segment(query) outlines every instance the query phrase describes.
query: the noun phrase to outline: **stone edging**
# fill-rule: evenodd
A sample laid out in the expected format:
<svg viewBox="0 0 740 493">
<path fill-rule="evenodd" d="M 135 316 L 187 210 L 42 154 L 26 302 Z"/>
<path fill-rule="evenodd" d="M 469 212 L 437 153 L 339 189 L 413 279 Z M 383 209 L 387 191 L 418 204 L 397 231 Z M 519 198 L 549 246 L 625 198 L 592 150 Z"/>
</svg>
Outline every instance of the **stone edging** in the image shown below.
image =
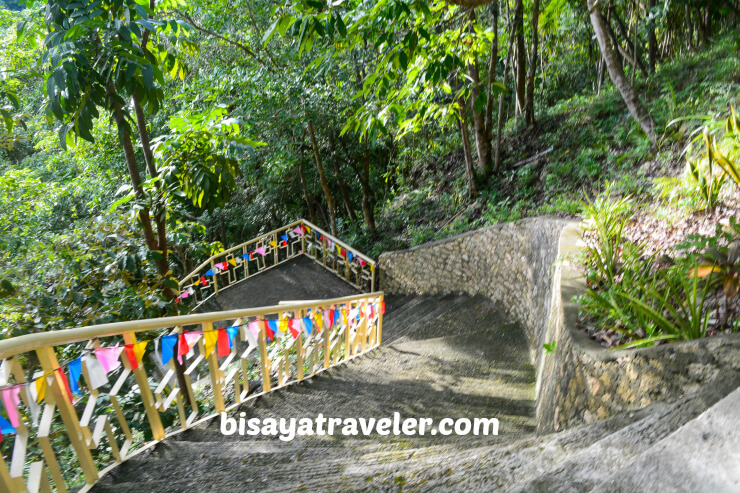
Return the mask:
<svg viewBox="0 0 740 493">
<path fill-rule="evenodd" d="M 721 336 L 648 348 L 616 351 L 607 350 L 576 328 L 578 307 L 573 298 L 584 292 L 585 284 L 573 260 L 582 237 L 580 224 L 550 217 L 541 217 L 495 225 L 402 251 L 384 253 L 379 260 L 380 286 L 388 294 L 482 294 L 500 304 L 512 318 L 521 324 L 527 336 L 532 360 L 536 367 L 537 425 L 540 431 L 558 430 L 577 424 L 607 417 L 622 411 L 640 408 L 659 400 L 683 395 L 730 372 L 740 372 L 740 335 Z M 541 344 L 554 342 L 558 345 L 554 354 L 547 354 Z"/>
</svg>

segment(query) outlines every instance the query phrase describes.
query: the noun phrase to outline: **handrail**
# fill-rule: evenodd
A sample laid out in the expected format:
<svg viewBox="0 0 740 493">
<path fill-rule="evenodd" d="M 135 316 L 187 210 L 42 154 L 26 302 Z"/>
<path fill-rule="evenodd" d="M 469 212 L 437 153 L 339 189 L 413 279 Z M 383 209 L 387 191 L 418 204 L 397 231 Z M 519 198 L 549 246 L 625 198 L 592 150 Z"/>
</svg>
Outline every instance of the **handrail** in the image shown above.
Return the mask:
<svg viewBox="0 0 740 493">
<path fill-rule="evenodd" d="M 151 432 L 154 443 L 251 399 L 310 377 L 379 346 L 382 340 L 383 292 L 324 300 L 304 301 L 272 306 L 115 323 L 20 336 L 0 342 L 0 388 L 46 389 L 41 400 L 41 420 L 34 421 L 35 398 L 32 392 L 19 392 L 19 420 L 14 426 L 17 434 L 5 435 L 0 450 L 0 492 L 49 491 L 52 483 L 57 492 L 66 492 L 71 466 L 59 467 L 58 451 L 73 451 L 86 484 L 92 485 L 113 466 L 101 470 L 101 461 L 123 462 L 148 446 L 136 438 L 143 431 Z M 184 376 L 181 387 L 173 357 L 163 365 L 163 336 L 176 335 L 177 344 L 188 343 L 188 354 L 183 354 Z M 92 385 L 101 379 L 101 357 L 98 350 L 118 346 L 122 341 L 126 349 L 117 356 L 123 368 L 103 372 L 105 383 Z M 57 361 L 58 348 L 80 360 L 79 386 L 82 396 L 75 401 L 71 391 L 72 371 Z M 144 421 L 127 418 L 126 411 L 135 405 L 143 405 Z M 228 337 L 233 326 L 239 334 L 215 348 L 217 338 Z M 142 345 L 154 364 L 149 363 L 135 352 Z M 137 341 L 137 336 L 148 331 L 158 344 L 145 340 Z M 161 416 L 171 412 L 172 425 L 166 429 Z M 39 459 L 31 464 L 25 463 L 28 450 Z M 50 430 L 61 421 L 65 436 Z M 280 336 L 270 341 L 273 326 L 277 326 Z M 12 446 L 12 459 L 6 464 L 7 453 Z M 87 341 L 85 348 L 70 346 Z M 262 391 L 255 394 L 254 387 L 258 382 Z M 99 455 L 108 448 L 111 455 Z M 99 399 L 100 394 L 106 394 L 108 399 Z M 161 349 L 154 356 L 154 346 Z M 139 434 L 131 432 L 138 425 Z"/>
<path fill-rule="evenodd" d="M 10 338 L 0 341 L 0 360 L 8 358 L 20 353 L 32 351 L 45 346 L 55 346 L 80 342 L 98 338 L 111 337 L 129 332 L 133 333 L 170 327 L 195 325 L 214 320 L 226 320 L 258 316 L 265 313 L 272 313 L 289 311 L 302 310 L 324 304 L 341 304 L 358 299 L 358 294 L 334 299 L 293 302 L 271 306 L 203 313 L 120 322 L 87 326 L 78 328 L 28 334 Z"/>
<path fill-rule="evenodd" d="M 375 288 L 375 261 L 305 219 L 301 219 L 264 234 L 211 256 L 183 278 L 179 283 L 180 295 L 179 301 L 193 305 L 193 309 L 198 307 L 217 293 L 249 278 L 298 256 L 304 255 L 312 259 L 349 283 L 362 292 L 373 292 Z M 298 235 L 292 231 L 300 227 L 302 232 Z M 342 254 L 336 251 L 337 246 Z M 285 242 L 282 238 L 289 238 Z"/>
</svg>

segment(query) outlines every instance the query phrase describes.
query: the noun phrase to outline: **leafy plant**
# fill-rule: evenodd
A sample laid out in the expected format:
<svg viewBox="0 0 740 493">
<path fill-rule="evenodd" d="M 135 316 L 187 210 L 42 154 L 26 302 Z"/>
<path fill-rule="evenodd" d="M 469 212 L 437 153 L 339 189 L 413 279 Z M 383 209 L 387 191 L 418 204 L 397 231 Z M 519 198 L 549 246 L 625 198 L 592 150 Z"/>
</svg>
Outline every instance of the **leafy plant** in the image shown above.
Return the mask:
<svg viewBox="0 0 740 493">
<path fill-rule="evenodd" d="M 588 229 L 594 234 L 586 246 L 589 283 L 608 288 L 613 283 L 621 268 L 620 263 L 625 228 L 634 215 L 635 203 L 630 195 L 615 200 L 611 198 L 611 187 L 607 187 L 605 191 L 594 200 L 585 202 L 583 208 L 588 221 Z"/>
<path fill-rule="evenodd" d="M 710 155 L 709 163 L 705 171 L 695 160 L 688 159 L 688 170 L 690 175 L 693 179 L 699 190 L 703 205 L 704 210 L 713 209 L 719 201 L 719 196 L 722 186 L 727 178 L 725 174 L 714 175 L 711 156 L 711 149 L 708 147 Z"/>
</svg>

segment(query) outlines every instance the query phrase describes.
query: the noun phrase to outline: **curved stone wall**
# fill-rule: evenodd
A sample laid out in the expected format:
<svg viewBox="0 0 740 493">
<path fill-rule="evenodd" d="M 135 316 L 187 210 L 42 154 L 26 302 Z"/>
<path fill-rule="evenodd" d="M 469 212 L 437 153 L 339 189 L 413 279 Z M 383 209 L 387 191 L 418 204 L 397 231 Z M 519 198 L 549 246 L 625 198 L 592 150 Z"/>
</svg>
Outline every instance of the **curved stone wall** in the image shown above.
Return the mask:
<svg viewBox="0 0 740 493">
<path fill-rule="evenodd" d="M 504 308 L 510 317 L 520 323 L 528 338 L 532 361 L 537 371 L 537 424 L 540 431 L 557 430 L 577 424 L 607 417 L 621 411 L 640 408 L 658 400 L 680 396 L 718 378 L 737 378 L 740 374 L 740 335 L 722 336 L 649 348 L 618 351 L 607 350 L 576 329 L 578 307 L 573 298 L 584 292 L 585 286 L 574 261 L 581 239 L 581 229 L 577 223 L 549 217 L 541 217 L 496 225 L 402 251 L 384 253 L 379 260 L 380 286 L 387 294 L 446 294 L 450 293 L 483 294 Z M 554 353 L 547 353 L 541 345 L 554 342 L 556 346 Z"/>
</svg>

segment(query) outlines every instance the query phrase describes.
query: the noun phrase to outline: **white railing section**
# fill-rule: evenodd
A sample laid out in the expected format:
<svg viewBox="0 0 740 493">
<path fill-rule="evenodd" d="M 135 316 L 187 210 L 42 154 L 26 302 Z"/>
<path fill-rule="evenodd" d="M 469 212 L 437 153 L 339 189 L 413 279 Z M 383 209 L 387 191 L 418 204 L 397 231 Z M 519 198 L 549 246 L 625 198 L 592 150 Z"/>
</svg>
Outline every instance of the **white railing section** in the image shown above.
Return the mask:
<svg viewBox="0 0 740 493">
<path fill-rule="evenodd" d="M 258 396 L 302 380 L 381 345 L 384 305 L 382 292 L 320 301 L 298 302 L 276 306 L 117 323 L 26 335 L 0 341 L 0 397 L 6 389 L 41 389 L 40 382 L 46 391 L 42 399 L 37 392 L 19 392 L 18 419 L 14 434 L 5 434 L 0 445 L 0 492 L 66 491 L 74 483 L 94 484 L 100 476 L 118 464 L 164 438 Z M 162 366 L 164 335 L 182 344 L 188 335 L 183 355 L 184 387 L 179 386 L 175 361 L 179 352 Z M 126 349 L 117 357 L 122 365 L 105 374 L 108 383 L 101 384 L 101 352 L 121 344 Z M 58 360 L 78 361 L 82 356 L 78 395 L 70 391 L 69 367 Z M 221 345 L 221 335 L 238 334 L 231 344 Z M 304 236 L 300 247 L 307 252 L 309 244 L 323 245 Z M 269 340 L 271 326 L 276 327 L 282 336 Z M 328 251 L 315 246 L 322 255 L 322 263 Z"/>
<path fill-rule="evenodd" d="M 190 305 L 198 306 L 219 292 L 300 255 L 307 256 L 348 282 L 362 292 L 373 292 L 375 287 L 375 261 L 306 220 L 302 219 L 214 255 L 197 267 L 179 283 L 181 302 Z"/>
</svg>

